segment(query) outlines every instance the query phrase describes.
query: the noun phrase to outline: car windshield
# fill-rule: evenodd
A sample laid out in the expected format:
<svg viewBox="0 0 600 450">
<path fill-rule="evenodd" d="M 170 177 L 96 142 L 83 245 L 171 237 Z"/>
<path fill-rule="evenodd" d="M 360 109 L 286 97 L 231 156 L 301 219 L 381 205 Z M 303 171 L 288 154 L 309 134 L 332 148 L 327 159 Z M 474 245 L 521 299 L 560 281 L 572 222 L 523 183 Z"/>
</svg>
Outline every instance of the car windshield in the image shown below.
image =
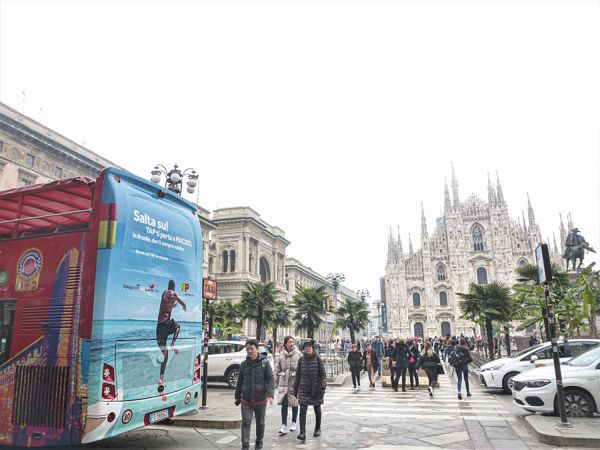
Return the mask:
<svg viewBox="0 0 600 450">
<path fill-rule="evenodd" d="M 526 354 L 543 346 L 545 344 L 538 344 L 531 347 L 529 347 L 513 355 L 512 357 L 515 358 L 522 356 Z"/>
<path fill-rule="evenodd" d="M 587 366 L 597 361 L 600 357 L 600 347 L 596 347 L 568 361 L 567 365 L 582 367 Z"/>
</svg>

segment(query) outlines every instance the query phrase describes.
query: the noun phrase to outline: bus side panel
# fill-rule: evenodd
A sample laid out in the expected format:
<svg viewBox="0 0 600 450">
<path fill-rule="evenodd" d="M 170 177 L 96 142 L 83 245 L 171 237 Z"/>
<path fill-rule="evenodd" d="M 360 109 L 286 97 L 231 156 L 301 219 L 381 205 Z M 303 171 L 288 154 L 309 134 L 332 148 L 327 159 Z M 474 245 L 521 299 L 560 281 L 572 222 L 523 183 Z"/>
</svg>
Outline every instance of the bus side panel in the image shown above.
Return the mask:
<svg viewBox="0 0 600 450">
<path fill-rule="evenodd" d="M 86 426 L 82 442 L 91 442 L 149 424 L 149 413 L 161 412 L 151 417 L 156 419 L 162 414 L 172 415 L 194 410 L 199 384 L 194 376 L 196 358 L 201 352 L 202 330 L 201 270 L 202 264 L 202 241 L 196 206 L 167 191 L 163 194 L 161 188 L 126 172 L 108 168 L 104 173 L 101 203 L 96 209 L 100 215 L 98 228 L 97 255 L 89 371 L 89 382 Z M 176 302 L 171 311 L 173 322 L 165 333 L 167 345 L 159 347 L 157 326 L 163 291 L 167 289 L 170 279 L 175 282 L 174 290 L 183 303 Z M 171 349 L 171 343 L 177 332 L 177 354 Z M 159 385 L 160 371 L 164 369 L 163 384 Z"/>
<path fill-rule="evenodd" d="M 77 393 L 77 361 L 80 355 L 80 344 L 77 333 L 81 295 L 81 270 L 83 265 L 85 233 L 69 233 L 60 235 L 17 239 L 0 243 L 0 253 L 5 257 L 0 264 L 0 270 L 8 272 L 8 282 L 0 288 L 0 302 L 14 302 L 14 319 L 10 336 L 10 357 L 0 367 L 0 444 L 28 446 L 65 445 L 78 440 L 80 432 L 80 403 Z"/>
</svg>

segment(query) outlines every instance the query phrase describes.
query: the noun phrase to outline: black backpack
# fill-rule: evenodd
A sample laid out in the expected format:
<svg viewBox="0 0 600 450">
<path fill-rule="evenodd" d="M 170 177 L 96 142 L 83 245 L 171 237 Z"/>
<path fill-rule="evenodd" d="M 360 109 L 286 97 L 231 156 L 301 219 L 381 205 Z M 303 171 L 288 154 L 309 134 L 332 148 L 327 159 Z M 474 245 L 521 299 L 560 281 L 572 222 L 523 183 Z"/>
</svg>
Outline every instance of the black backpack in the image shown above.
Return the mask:
<svg viewBox="0 0 600 450">
<path fill-rule="evenodd" d="M 463 351 L 452 350 L 449 356 L 449 364 L 453 367 L 457 367 L 462 366 L 466 361 L 466 359 Z"/>
</svg>

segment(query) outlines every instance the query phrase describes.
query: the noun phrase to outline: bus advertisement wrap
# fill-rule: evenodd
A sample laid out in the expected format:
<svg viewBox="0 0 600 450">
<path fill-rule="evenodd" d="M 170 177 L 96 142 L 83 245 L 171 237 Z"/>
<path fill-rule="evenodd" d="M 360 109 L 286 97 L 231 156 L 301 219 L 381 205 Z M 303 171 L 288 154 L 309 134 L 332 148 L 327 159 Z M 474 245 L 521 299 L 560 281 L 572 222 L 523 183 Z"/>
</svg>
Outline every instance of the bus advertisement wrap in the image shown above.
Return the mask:
<svg viewBox="0 0 600 450">
<path fill-rule="evenodd" d="M 201 387 L 194 385 L 197 356 L 201 353 L 202 331 L 202 240 L 196 207 L 182 198 L 129 174 L 110 170 L 105 173 L 101 200 L 103 213 L 99 226 L 88 391 L 88 415 L 83 442 L 89 442 L 158 421 L 195 408 L 195 402 L 190 399 Z"/>
</svg>

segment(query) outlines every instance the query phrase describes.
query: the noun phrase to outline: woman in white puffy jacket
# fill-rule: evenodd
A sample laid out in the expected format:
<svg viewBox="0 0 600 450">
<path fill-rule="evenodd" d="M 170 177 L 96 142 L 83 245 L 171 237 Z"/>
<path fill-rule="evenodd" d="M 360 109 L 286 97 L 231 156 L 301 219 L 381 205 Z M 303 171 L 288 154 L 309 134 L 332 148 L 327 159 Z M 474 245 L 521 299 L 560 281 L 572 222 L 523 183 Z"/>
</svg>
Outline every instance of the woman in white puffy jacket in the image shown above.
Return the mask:
<svg viewBox="0 0 600 450">
<path fill-rule="evenodd" d="M 275 366 L 275 383 L 278 393 L 278 402 L 281 406 L 282 427 L 278 432 L 283 435 L 288 432 L 287 424 L 288 406 L 292 408 L 292 422 L 289 430 L 295 432 L 298 413 L 298 401 L 294 395 L 294 384 L 298 362 L 302 354 L 296 347 L 294 338 L 291 335 L 284 338 L 284 344 L 282 349 L 278 356 L 277 362 Z"/>
</svg>

